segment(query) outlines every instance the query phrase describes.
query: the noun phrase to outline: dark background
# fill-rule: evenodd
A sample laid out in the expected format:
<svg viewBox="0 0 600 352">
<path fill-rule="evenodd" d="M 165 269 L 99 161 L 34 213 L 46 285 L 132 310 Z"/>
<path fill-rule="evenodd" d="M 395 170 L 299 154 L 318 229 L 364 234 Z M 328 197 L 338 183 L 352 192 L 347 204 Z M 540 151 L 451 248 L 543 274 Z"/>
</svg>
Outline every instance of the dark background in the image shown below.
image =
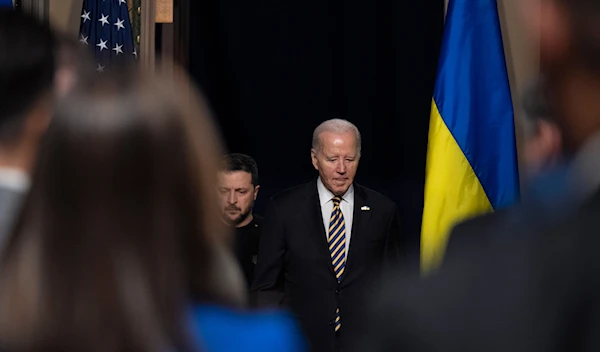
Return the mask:
<svg viewBox="0 0 600 352">
<path fill-rule="evenodd" d="M 268 198 L 276 192 L 308 181 L 317 176 L 310 162 L 311 132 L 320 122 L 333 117 L 345 118 L 356 124 L 362 133 L 363 151 L 356 182 L 387 195 L 397 203 L 404 221 L 404 226 L 414 244 L 418 243 L 421 219 L 429 112 L 443 25 L 443 0 L 306 0 L 298 1 L 276 0 L 203 0 L 190 2 L 190 72 L 205 93 L 217 117 L 228 151 L 250 154 L 258 161 L 261 189 L 256 206 L 257 213 L 261 214 Z"/>
</svg>

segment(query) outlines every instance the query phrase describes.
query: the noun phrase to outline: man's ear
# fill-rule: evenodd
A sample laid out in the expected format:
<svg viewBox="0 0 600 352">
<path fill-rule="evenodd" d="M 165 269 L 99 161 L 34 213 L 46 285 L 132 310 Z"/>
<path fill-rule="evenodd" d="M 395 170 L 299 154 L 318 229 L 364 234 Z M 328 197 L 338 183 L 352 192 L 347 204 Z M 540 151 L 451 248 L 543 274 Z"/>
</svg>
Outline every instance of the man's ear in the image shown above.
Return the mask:
<svg viewBox="0 0 600 352">
<path fill-rule="evenodd" d="M 260 185 L 256 185 L 254 188 L 254 199 L 256 202 L 258 194 L 260 187 Z"/>
<path fill-rule="evenodd" d="M 543 135 L 547 141 L 547 151 L 549 156 L 552 156 L 552 159 L 556 160 L 562 155 L 562 151 L 563 147 L 562 138 L 559 128 L 554 124 L 546 122 L 547 123 L 541 123 L 540 126 L 541 135 Z"/>
<path fill-rule="evenodd" d="M 319 170 L 318 166 L 317 157 L 317 153 L 315 149 L 313 147 L 311 150 L 311 159 L 313 166 L 316 170 Z"/>
<path fill-rule="evenodd" d="M 39 99 L 39 100 L 31 109 L 26 120 L 25 125 L 26 132 L 34 136 L 38 136 L 44 134 L 48 127 L 51 121 L 53 105 L 54 101 L 51 95 L 48 94 Z"/>
</svg>

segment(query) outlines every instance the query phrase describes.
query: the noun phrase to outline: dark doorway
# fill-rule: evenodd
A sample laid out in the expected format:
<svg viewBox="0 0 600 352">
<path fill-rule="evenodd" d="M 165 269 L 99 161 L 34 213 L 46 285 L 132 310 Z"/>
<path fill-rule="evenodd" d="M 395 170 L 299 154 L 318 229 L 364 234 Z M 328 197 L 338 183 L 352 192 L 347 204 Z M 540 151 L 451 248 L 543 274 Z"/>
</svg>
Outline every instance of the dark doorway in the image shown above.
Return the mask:
<svg viewBox="0 0 600 352">
<path fill-rule="evenodd" d="M 216 115 L 229 151 L 247 153 L 258 161 L 262 189 L 257 206 L 259 214 L 270 196 L 276 192 L 316 177 L 309 158 L 312 131 L 320 122 L 331 117 L 343 117 L 355 123 L 363 134 L 363 154 L 356 181 L 386 195 L 397 203 L 404 220 L 405 229 L 418 245 L 422 206 L 427 135 L 431 97 L 443 27 L 443 0 L 400 1 L 396 0 L 314 0 L 292 1 L 270 0 L 203 0 L 190 3 L 190 72 L 207 96 Z"/>
</svg>

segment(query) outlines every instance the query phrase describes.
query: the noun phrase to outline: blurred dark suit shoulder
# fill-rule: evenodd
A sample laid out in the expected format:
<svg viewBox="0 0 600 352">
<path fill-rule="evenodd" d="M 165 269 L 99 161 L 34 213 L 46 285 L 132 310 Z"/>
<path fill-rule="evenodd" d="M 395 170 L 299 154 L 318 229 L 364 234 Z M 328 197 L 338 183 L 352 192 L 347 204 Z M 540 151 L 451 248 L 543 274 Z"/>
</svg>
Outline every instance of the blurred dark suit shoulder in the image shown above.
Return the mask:
<svg viewBox="0 0 600 352">
<path fill-rule="evenodd" d="M 600 262 L 598 255 L 600 244 L 598 233 L 600 225 L 600 195 L 596 194 L 587 204 L 565 218 L 553 223 L 550 217 L 544 227 L 538 225 L 505 227 L 497 235 L 510 236 L 511 241 L 500 241 L 479 251 L 465 251 L 462 257 L 448 262 L 436 273 L 426 279 L 398 273 L 388 278 L 386 287 L 373 299 L 373 311 L 366 325 L 368 338 L 361 343 L 356 351 L 394 351 L 398 350 L 417 351 L 591 351 L 600 350 Z"/>
<path fill-rule="evenodd" d="M 483 246 L 489 245 L 493 238 L 498 235 L 502 228 L 507 225 L 508 218 L 514 208 L 505 208 L 494 212 L 485 214 L 467 220 L 460 223 L 453 228 L 449 237 L 445 255 L 445 260 L 451 260 L 460 255 L 465 251 L 477 250 Z"/>
</svg>

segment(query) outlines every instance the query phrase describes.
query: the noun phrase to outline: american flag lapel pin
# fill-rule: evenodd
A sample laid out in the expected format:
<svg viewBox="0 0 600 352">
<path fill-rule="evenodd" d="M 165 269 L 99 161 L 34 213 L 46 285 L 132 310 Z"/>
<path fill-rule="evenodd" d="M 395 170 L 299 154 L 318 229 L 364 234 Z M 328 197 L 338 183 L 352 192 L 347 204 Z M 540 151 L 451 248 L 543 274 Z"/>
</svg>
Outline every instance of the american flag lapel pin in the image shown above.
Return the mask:
<svg viewBox="0 0 600 352">
<path fill-rule="evenodd" d="M 370 207 L 368 206 L 362 206 L 361 209 L 361 211 L 369 211 L 370 209 Z"/>
</svg>

